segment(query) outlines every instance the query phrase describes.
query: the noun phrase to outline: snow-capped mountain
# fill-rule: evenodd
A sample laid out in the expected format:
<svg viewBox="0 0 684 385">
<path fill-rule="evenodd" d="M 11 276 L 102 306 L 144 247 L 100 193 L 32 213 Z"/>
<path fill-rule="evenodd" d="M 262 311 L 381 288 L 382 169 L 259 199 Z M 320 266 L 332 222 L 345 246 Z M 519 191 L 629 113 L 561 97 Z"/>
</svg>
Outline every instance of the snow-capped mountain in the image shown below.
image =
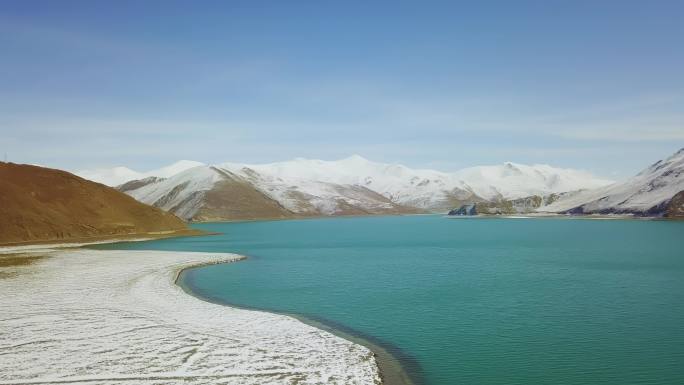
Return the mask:
<svg viewBox="0 0 684 385">
<path fill-rule="evenodd" d="M 669 201 L 678 193 L 684 190 L 684 148 L 664 160 L 658 161 L 627 181 L 606 186 L 596 189 L 580 191 L 567 194 L 551 204 L 541 207 L 537 211 L 552 212 L 589 213 L 607 214 L 612 213 L 628 213 L 653 216 L 665 214 Z"/>
<path fill-rule="evenodd" d="M 437 207 L 450 208 L 456 201 L 474 198 L 476 194 L 469 190 L 465 184 L 448 174 L 431 170 L 415 170 L 399 165 L 377 163 L 371 162 L 357 155 L 337 161 L 330 161 L 303 159 L 260 165 L 252 165 L 229 163 L 221 164 L 222 167 L 249 178 L 254 184 L 278 195 L 278 191 L 295 191 L 316 196 L 322 195 L 317 189 L 322 186 L 354 186 L 372 191 L 399 205 L 427 210 Z"/>
<path fill-rule="evenodd" d="M 397 164 L 376 163 L 356 155 L 336 161 L 302 159 L 259 165 L 228 163 L 211 166 L 199 164 L 170 176 L 154 171 L 137 174 L 143 178 L 123 184 L 118 188 L 139 200 L 171 211 L 184 218 L 199 220 L 322 215 L 401 213 L 416 212 L 444 212 L 465 202 L 512 199 L 604 186 L 612 182 L 576 170 L 555 168 L 544 165 L 530 166 L 510 163 L 494 166 L 471 167 L 452 173 L 421 169 L 413 169 Z M 100 171 L 96 178 L 103 181 L 112 173 Z M 112 179 L 109 184 L 119 184 L 121 179 Z M 95 175 L 97 172 L 83 172 L 79 175 Z"/>
<path fill-rule="evenodd" d="M 154 205 L 186 219 L 209 221 L 215 220 L 262 218 L 283 218 L 297 216 L 409 213 L 418 212 L 413 208 L 401 206 L 381 195 L 362 186 L 337 184 L 320 181 L 302 180 L 288 183 L 280 179 L 259 174 L 248 168 L 240 168 L 235 172 L 229 168 L 218 166 L 199 166 L 184 171 L 169 178 L 150 177 L 119 186 L 120 190 L 125 192 L 142 202 Z"/>
<path fill-rule="evenodd" d="M 378 193 L 399 204 L 429 210 L 445 210 L 452 207 L 456 202 L 470 200 L 514 199 L 534 195 L 544 195 L 585 188 L 593 188 L 609 184 L 612 182 L 596 178 L 590 174 L 575 170 L 554 168 L 546 165 L 538 165 L 530 166 L 508 163 L 502 165 L 474 167 L 451 173 L 422 169 L 412 169 L 401 165 L 371 162 L 357 155 L 337 161 L 328 161 L 303 159 L 260 165 L 248 165 L 225 163 L 220 166 L 238 174 L 257 174 L 264 180 L 277 181 L 291 185 L 299 185 L 306 181 L 315 181 L 336 184 L 362 186 Z"/>
<path fill-rule="evenodd" d="M 111 186 L 116 186 L 129 181 L 142 179 L 153 176 L 163 178 L 170 177 L 190 168 L 203 165 L 203 163 L 189 160 L 181 160 L 170 165 L 159 169 L 146 172 L 138 172 L 126 167 L 103 168 L 90 170 L 77 171 L 75 174 L 86 179 Z"/>
<path fill-rule="evenodd" d="M 496 200 L 501 199 L 510 200 L 533 196 L 543 196 L 581 189 L 587 189 L 600 187 L 613 183 L 609 180 L 597 178 L 588 172 L 571 169 L 556 168 L 546 165 L 524 165 L 507 162 L 502 165 L 471 167 L 453 173 L 458 179 L 463 181 L 478 195 L 488 200 Z"/>
</svg>

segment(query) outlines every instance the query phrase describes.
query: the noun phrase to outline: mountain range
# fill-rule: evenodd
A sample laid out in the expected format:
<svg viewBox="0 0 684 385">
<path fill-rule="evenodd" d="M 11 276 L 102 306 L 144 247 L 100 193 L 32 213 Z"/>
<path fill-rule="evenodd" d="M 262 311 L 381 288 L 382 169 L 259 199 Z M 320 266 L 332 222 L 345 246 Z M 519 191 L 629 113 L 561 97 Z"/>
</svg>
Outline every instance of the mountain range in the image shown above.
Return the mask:
<svg viewBox="0 0 684 385">
<path fill-rule="evenodd" d="M 280 218 L 333 215 L 388 214 L 443 212 L 467 202 L 510 202 L 518 200 L 526 202 L 529 197 L 545 197 L 576 190 L 604 187 L 613 182 L 577 170 L 556 168 L 546 165 L 525 165 L 508 162 L 500 165 L 472 167 L 450 173 L 424 169 L 413 169 L 402 165 L 373 162 L 357 155 L 335 161 L 304 159 L 257 165 L 234 163 L 207 165 L 191 161 L 182 161 L 155 171 L 141 173 L 125 168 L 105 169 L 77 172 L 81 176 L 112 185 L 142 202 L 159 207 L 187 220 L 201 221 L 266 218 Z M 540 198 L 535 204 L 535 208 L 548 201 Z M 134 179 L 121 184 L 124 177 Z"/>
</svg>

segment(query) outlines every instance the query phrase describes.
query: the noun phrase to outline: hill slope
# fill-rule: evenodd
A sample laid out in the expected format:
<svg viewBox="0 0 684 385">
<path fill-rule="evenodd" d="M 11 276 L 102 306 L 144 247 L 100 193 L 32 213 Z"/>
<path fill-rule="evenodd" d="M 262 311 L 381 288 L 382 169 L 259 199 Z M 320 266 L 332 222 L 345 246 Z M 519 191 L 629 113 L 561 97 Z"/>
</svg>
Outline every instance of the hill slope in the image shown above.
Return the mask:
<svg viewBox="0 0 684 385">
<path fill-rule="evenodd" d="M 681 191 L 672 198 L 668 204 L 665 214 L 666 217 L 675 218 L 684 218 L 684 191 Z"/>
<path fill-rule="evenodd" d="M 596 189 L 581 191 L 567 195 L 549 205 L 542 207 L 537 211 L 554 212 L 610 214 L 610 213 L 661 216 L 666 214 L 669 203 L 675 195 L 684 190 L 684 148 L 664 160 L 660 160 L 626 181 Z"/>
<path fill-rule="evenodd" d="M 175 216 L 153 207 L 148 206 L 112 188 L 86 180 L 64 171 L 34 166 L 0 162 L 0 244 L 40 241 L 52 241 L 73 240 L 96 237 L 100 238 L 186 231 L 187 227 L 184 222 Z"/>
</svg>

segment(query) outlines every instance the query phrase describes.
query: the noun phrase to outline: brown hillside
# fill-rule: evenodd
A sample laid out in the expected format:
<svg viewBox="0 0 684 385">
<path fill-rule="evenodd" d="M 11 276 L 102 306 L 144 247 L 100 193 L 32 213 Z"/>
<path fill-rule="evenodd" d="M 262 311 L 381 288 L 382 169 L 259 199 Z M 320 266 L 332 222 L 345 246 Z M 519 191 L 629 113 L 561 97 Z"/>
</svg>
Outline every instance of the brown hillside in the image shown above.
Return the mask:
<svg viewBox="0 0 684 385">
<path fill-rule="evenodd" d="M 674 218 L 684 218 L 684 191 L 681 191 L 672 197 L 666 209 L 665 217 Z"/>
<path fill-rule="evenodd" d="M 185 223 L 174 215 L 141 203 L 125 194 L 107 186 L 86 180 L 64 171 L 34 166 L 0 162 L 0 244 L 40 241 L 55 241 L 114 237 L 135 235 L 169 233 L 188 230 Z"/>
</svg>

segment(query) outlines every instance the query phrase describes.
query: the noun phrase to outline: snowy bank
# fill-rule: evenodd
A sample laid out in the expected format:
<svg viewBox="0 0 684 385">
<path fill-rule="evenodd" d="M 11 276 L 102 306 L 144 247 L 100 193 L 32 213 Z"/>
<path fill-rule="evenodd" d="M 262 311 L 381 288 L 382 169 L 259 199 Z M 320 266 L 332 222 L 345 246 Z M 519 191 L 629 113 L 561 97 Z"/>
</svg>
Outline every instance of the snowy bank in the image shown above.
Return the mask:
<svg viewBox="0 0 684 385">
<path fill-rule="evenodd" d="M 79 249 L 37 252 L 47 256 L 31 264 L 0 267 L 0 291 L 2 295 L 2 310 L 0 314 L 0 384 L 47 384 L 52 383 L 145 384 L 379 384 L 380 380 L 375 358 L 367 348 L 307 325 L 291 317 L 212 304 L 186 294 L 174 281 L 182 269 L 200 264 L 236 261 L 243 257 L 232 254 L 147 251 L 100 251 Z"/>
</svg>

